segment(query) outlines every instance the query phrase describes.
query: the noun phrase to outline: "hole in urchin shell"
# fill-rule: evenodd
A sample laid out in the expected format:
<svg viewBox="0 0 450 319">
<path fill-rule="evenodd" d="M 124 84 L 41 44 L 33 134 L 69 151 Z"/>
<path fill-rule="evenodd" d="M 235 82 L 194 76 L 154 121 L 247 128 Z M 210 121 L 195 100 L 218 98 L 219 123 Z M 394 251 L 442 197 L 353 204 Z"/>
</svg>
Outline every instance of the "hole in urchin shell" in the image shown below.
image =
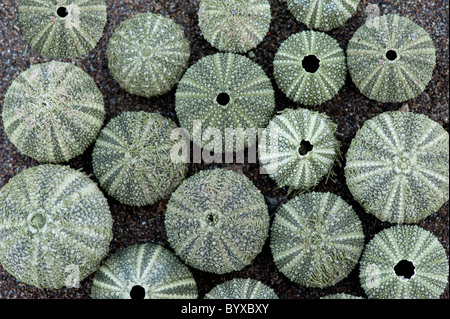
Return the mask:
<svg viewBox="0 0 450 319">
<path fill-rule="evenodd" d="M 392 50 L 388 50 L 386 53 L 386 58 L 391 61 L 395 61 L 393 60 L 397 59 L 397 55 L 396 51 Z"/>
<path fill-rule="evenodd" d="M 313 145 L 308 141 L 304 140 L 302 140 L 298 149 L 299 154 L 302 156 L 306 155 L 308 153 L 313 149 Z"/>
<path fill-rule="evenodd" d="M 219 93 L 216 99 L 217 103 L 223 106 L 227 105 L 230 101 L 230 96 L 226 93 Z"/>
<path fill-rule="evenodd" d="M 320 65 L 320 60 L 314 55 L 307 55 L 302 61 L 302 65 L 306 72 L 313 73 L 314 73 L 319 69 Z"/>
<path fill-rule="evenodd" d="M 405 260 L 400 260 L 394 268 L 395 273 L 398 277 L 406 279 L 410 279 L 415 273 L 415 267 L 411 261 Z"/>
<path fill-rule="evenodd" d="M 138 285 L 134 285 L 130 291 L 130 295 L 131 299 L 144 299 L 145 295 L 145 290 L 142 286 Z"/>
<path fill-rule="evenodd" d="M 57 9 L 57 13 L 59 17 L 66 17 L 68 15 L 68 11 L 66 7 L 60 7 Z"/>
<path fill-rule="evenodd" d="M 215 219 L 213 214 L 209 214 L 208 219 L 211 223 L 214 222 Z"/>
</svg>

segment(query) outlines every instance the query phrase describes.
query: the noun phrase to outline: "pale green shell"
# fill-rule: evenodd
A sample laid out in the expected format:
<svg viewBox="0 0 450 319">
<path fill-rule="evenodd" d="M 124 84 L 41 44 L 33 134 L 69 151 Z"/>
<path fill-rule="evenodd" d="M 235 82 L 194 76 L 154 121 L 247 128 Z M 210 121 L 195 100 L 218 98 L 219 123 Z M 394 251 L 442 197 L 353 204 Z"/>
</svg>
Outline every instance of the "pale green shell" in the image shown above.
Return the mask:
<svg viewBox="0 0 450 319">
<path fill-rule="evenodd" d="M 306 190 L 317 185 L 324 176 L 331 173 L 332 168 L 339 154 L 339 143 L 335 136 L 337 127 L 325 113 L 299 108 L 295 110 L 289 108 L 277 115 L 271 120 L 260 142 L 259 151 L 259 159 L 263 167 L 272 179 L 281 187 L 288 185 L 291 189 Z M 306 152 L 302 146 L 307 142 L 312 145 L 312 150 Z"/>
<path fill-rule="evenodd" d="M 184 181 L 173 193 L 167 205 L 165 219 L 165 227 L 168 241 L 175 252 L 184 262 L 193 267 L 203 271 L 221 274 L 240 270 L 251 262 L 261 250 L 268 236 L 269 226 L 269 220 L 268 209 L 262 194 L 246 176 L 229 170 L 221 169 L 214 169 L 199 172 Z"/>
<path fill-rule="evenodd" d="M 346 277 L 355 268 L 364 246 L 364 235 L 361 222 L 351 206 L 338 196 L 330 193 L 321 193 L 314 192 L 299 195 L 280 207 L 276 214 L 271 228 L 270 241 L 270 246 L 275 263 L 278 269 L 292 281 L 306 287 L 317 287 L 321 288 L 332 286 Z"/>
<path fill-rule="evenodd" d="M 348 68 L 353 81 L 363 95 L 381 102 L 402 102 L 416 97 L 423 92 L 431 79 L 436 62 L 435 48 L 432 40 L 425 30 L 407 18 L 393 14 L 389 14 L 380 17 L 376 17 L 370 20 L 356 31 L 350 40 L 347 49 L 347 58 Z M 395 51 L 397 55 L 395 59 L 387 54 L 390 50 Z"/>
<path fill-rule="evenodd" d="M 397 225 L 386 229 L 378 233 L 366 246 L 360 262 L 360 278 L 361 284 L 369 299 L 437 299 L 443 293 L 448 283 L 449 265 L 445 249 L 436 237 L 431 233 L 415 225 Z M 399 262 L 405 260 L 413 263 L 415 273 L 409 278 L 396 273 L 394 269 Z"/>
<path fill-rule="evenodd" d="M 220 284 L 214 287 L 209 293 L 205 294 L 205 299 L 279 299 L 273 289 L 267 286 L 259 281 L 249 278 L 245 279 L 236 278 Z"/>
<path fill-rule="evenodd" d="M 91 0 L 87 1 L 73 0 L 21 0 L 18 9 L 18 22 L 22 33 L 25 39 L 34 51 L 40 54 L 54 59 L 63 58 L 77 58 L 85 55 L 95 48 L 103 33 L 104 28 L 107 21 L 107 7 L 104 0 Z M 61 14 L 65 10 L 65 14 Z"/>
<path fill-rule="evenodd" d="M 343 26 L 349 18 L 351 18 L 355 13 L 360 2 L 360 0 L 286 0 L 289 9 L 297 20 L 307 25 L 308 28 L 313 29 L 317 29 L 323 31 L 328 31 L 335 28 Z"/>
<path fill-rule="evenodd" d="M 112 226 L 113 222 L 107 201 L 94 182 L 83 173 L 66 166 L 46 164 L 26 169 L 11 179 L 0 191 L 0 265 L 19 281 L 41 288 L 58 289 L 64 287 L 74 287 L 98 268 L 102 259 L 107 255 L 112 237 Z"/>
<path fill-rule="evenodd" d="M 268 32 L 271 20 L 271 12 L 268 0 L 201 0 L 199 5 L 198 18 L 198 24 L 203 35 L 209 43 L 220 51 L 239 53 L 243 53 L 256 47 L 264 38 Z"/>
<path fill-rule="evenodd" d="M 177 141 L 170 139 L 173 130 L 177 128 L 173 121 L 159 114 L 141 111 L 139 112 L 126 112 L 110 121 L 100 133 L 95 145 L 92 155 L 93 171 L 101 186 L 108 194 L 123 204 L 133 206 L 151 205 L 162 199 L 166 198 L 184 179 L 188 167 L 185 163 L 172 160 L 171 151 Z"/>
<path fill-rule="evenodd" d="M 351 295 L 352 294 L 340 293 L 336 293 L 338 294 L 333 294 L 322 297 L 319 299 L 364 299 L 363 297 Z"/>
<path fill-rule="evenodd" d="M 114 78 L 124 90 L 130 93 L 145 97 L 150 97 L 164 94 L 170 91 L 177 83 L 187 68 L 190 55 L 190 45 L 181 27 L 172 20 L 159 14 L 149 13 L 141 13 L 122 22 L 120 26 L 116 29 L 109 42 L 107 50 L 108 66 Z"/>
<path fill-rule="evenodd" d="M 248 128 L 257 132 L 259 128 L 264 128 L 272 117 L 275 105 L 274 91 L 270 80 L 261 67 L 244 56 L 231 53 L 219 53 L 204 57 L 188 69 L 180 81 L 176 93 L 176 102 L 175 109 L 181 127 L 187 129 L 194 142 L 196 121 L 200 122 L 202 138 L 200 146 L 211 151 L 215 138 L 208 138 L 208 130 L 217 129 L 222 139 L 222 149 L 216 149 L 215 152 L 222 152 L 230 144 L 225 142 L 227 129 L 241 129 L 245 132 Z M 228 94 L 230 101 L 222 106 L 217 99 L 222 92 Z M 243 146 L 237 143 L 232 150 L 238 151 L 248 146 L 248 139 L 244 137 Z"/>
<path fill-rule="evenodd" d="M 365 122 L 352 141 L 346 156 L 345 175 L 348 187 L 354 197 L 368 213 L 372 214 L 381 220 L 393 223 L 415 223 L 435 212 L 449 199 L 449 134 L 436 122 L 424 115 L 407 112 L 396 111 L 385 112 Z"/>
<path fill-rule="evenodd" d="M 2 118 L 5 131 L 9 139 L 17 148 L 21 154 L 31 157 L 42 163 L 62 163 L 82 154 L 95 139 L 103 124 L 105 111 L 103 97 L 92 78 L 79 67 L 66 63 L 54 61 L 35 65 L 24 71 L 14 80 L 6 93 L 2 113 Z"/>
<path fill-rule="evenodd" d="M 91 298 L 96 299 L 131 299 L 130 293 L 134 286 L 139 286 L 145 289 L 145 294 L 144 299 L 196 299 L 198 296 L 196 283 L 189 269 L 170 251 L 156 244 L 147 243 L 132 245 L 117 252 L 107 259 L 98 270 L 95 275 L 91 292 Z"/>
<path fill-rule="evenodd" d="M 346 60 L 344 52 L 340 47 L 338 42 L 330 36 L 322 32 L 314 31 L 303 31 L 292 35 L 283 42 L 275 55 L 274 63 L 274 77 L 279 87 L 286 95 L 290 99 L 308 106 L 317 105 L 329 100 L 334 97 L 345 83 L 347 71 Z M 303 65 L 303 61 L 307 61 L 309 56 L 314 56 L 319 60 L 318 69 L 313 72 Z"/>
</svg>

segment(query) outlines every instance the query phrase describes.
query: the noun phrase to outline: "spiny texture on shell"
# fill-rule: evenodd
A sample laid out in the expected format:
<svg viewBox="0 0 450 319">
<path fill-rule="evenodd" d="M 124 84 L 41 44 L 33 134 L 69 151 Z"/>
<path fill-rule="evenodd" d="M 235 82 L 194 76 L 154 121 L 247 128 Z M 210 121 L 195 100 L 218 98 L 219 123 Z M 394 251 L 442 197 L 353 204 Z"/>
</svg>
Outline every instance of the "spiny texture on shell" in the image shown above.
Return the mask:
<svg viewBox="0 0 450 319">
<path fill-rule="evenodd" d="M 338 42 L 330 36 L 322 32 L 314 31 L 303 31 L 292 35 L 282 43 L 275 56 L 274 63 L 274 77 L 279 87 L 286 95 L 290 99 L 308 106 L 320 104 L 333 98 L 344 84 L 347 71 L 346 60 L 344 52 L 340 47 Z"/>
<path fill-rule="evenodd" d="M 21 0 L 18 9 L 18 20 L 21 31 L 25 39 L 34 51 L 47 57 L 56 59 L 61 58 L 75 58 L 83 56 L 93 50 L 102 36 L 105 25 L 107 21 L 107 7 L 104 0 L 91 0 L 87 1 L 79 0 Z"/>
<path fill-rule="evenodd" d="M 99 181 L 101 188 L 124 205 L 138 206 L 151 205 L 168 196 L 184 179 L 187 168 L 186 164 L 172 160 L 171 151 L 177 141 L 170 139 L 172 131 L 177 128 L 175 123 L 159 114 L 142 111 L 138 112 L 126 112 L 110 121 L 100 133 L 95 145 L 92 156 L 94 174 Z"/>
<path fill-rule="evenodd" d="M 41 288 L 58 289 L 64 286 L 73 287 L 97 269 L 102 259 L 107 255 L 112 237 L 112 220 L 107 200 L 95 184 L 83 173 L 66 166 L 46 164 L 26 169 L 11 179 L 0 191 L 0 264 L 19 281 Z"/>
<path fill-rule="evenodd" d="M 353 270 L 357 263 L 364 246 L 364 235 L 361 222 L 351 206 L 338 196 L 330 193 L 321 193 L 313 192 L 297 196 L 282 206 L 277 212 L 271 228 L 270 246 L 275 263 L 278 269 L 292 281 L 304 286 L 324 288 L 335 284 L 345 278 Z"/>
<path fill-rule="evenodd" d="M 91 293 L 91 298 L 96 299 L 131 299 L 130 293 L 135 286 L 139 286 L 145 289 L 145 299 L 196 299 L 198 296 L 196 283 L 190 271 L 173 253 L 159 245 L 147 243 L 143 244 L 132 245 L 117 252 L 106 260 L 96 273 L 93 282 Z"/>
<path fill-rule="evenodd" d="M 353 81 L 363 95 L 381 102 L 402 102 L 416 97 L 423 92 L 431 79 L 436 62 L 435 48 L 432 40 L 425 30 L 407 18 L 392 14 L 374 18 L 359 28 L 350 40 L 347 49 L 347 58 L 349 71 Z"/>
<path fill-rule="evenodd" d="M 14 80 L 6 93 L 2 113 L 3 125 L 10 141 L 16 146 L 20 153 L 31 157 L 42 163 L 57 163 L 66 162 L 75 157 L 82 154 L 95 139 L 103 124 L 105 111 L 103 97 L 92 78 L 80 68 L 69 63 L 53 61 L 47 63 L 37 64 L 24 71 Z"/>
<path fill-rule="evenodd" d="M 353 16 L 357 9 L 360 0 L 286 0 L 289 9 L 295 18 L 299 21 L 307 25 L 308 28 L 313 29 L 317 29 L 323 31 L 328 31 L 335 28 L 343 26 L 347 20 Z"/>
<path fill-rule="evenodd" d="M 338 294 L 333 294 L 322 297 L 319 299 L 364 299 L 363 297 L 351 295 L 352 294 L 340 293 L 336 293 Z"/>
<path fill-rule="evenodd" d="M 280 187 L 288 185 L 291 189 L 306 190 L 317 185 L 324 175 L 330 174 L 334 163 L 339 155 L 339 143 L 335 136 L 337 127 L 325 113 L 299 108 L 295 110 L 288 109 L 277 115 L 271 120 L 261 139 L 259 149 L 259 159 L 263 167 L 271 177 Z M 311 145 L 313 150 L 309 150 L 304 145 Z"/>
<path fill-rule="evenodd" d="M 205 295 L 205 299 L 279 299 L 273 289 L 256 280 L 249 278 L 245 279 L 236 278 L 220 284 L 214 287 L 210 292 Z"/>
<path fill-rule="evenodd" d="M 246 176 L 229 170 L 221 169 L 213 169 L 199 172 L 182 183 L 172 195 L 167 205 L 165 219 L 165 228 L 168 240 L 175 252 L 184 262 L 193 267 L 203 271 L 221 274 L 240 270 L 251 262 L 261 250 L 268 236 L 269 226 L 269 220 L 268 209 L 262 194 Z"/>
<path fill-rule="evenodd" d="M 444 248 L 437 238 L 431 233 L 415 225 L 397 225 L 386 229 L 377 234 L 366 246 L 360 262 L 360 282 L 369 299 L 438 299 L 444 291 L 448 282 L 449 268 L 448 259 Z M 401 271 L 395 270 L 396 266 L 403 261 L 411 262 L 414 268 L 412 276 L 404 276 Z"/>
<path fill-rule="evenodd" d="M 176 93 L 176 102 L 175 109 L 181 126 L 189 131 L 192 139 L 194 134 L 195 121 L 200 121 L 202 137 L 200 146 L 212 151 L 214 143 L 218 141 L 213 131 L 209 139 L 208 130 L 216 129 L 221 134 L 222 140 L 226 140 L 226 129 L 251 129 L 255 131 L 266 126 L 272 116 L 275 105 L 274 91 L 270 80 L 260 66 L 244 56 L 231 53 L 219 53 L 204 57 L 188 69 L 180 81 Z M 221 152 L 232 148 L 225 148 L 231 144 L 218 140 L 223 149 L 215 149 L 214 152 Z M 236 134 L 244 144 L 244 148 L 248 146 L 248 137 Z M 237 142 L 232 149 L 237 151 L 243 148 L 238 146 L 242 142 Z M 222 101 L 220 97 L 226 94 L 230 101 Z"/>
<path fill-rule="evenodd" d="M 177 83 L 187 68 L 190 55 L 190 45 L 181 27 L 172 20 L 159 14 L 147 13 L 141 13 L 122 22 L 120 26 L 116 29 L 109 42 L 107 50 L 108 66 L 114 78 L 124 90 L 130 93 L 145 97 L 161 95 L 170 91 Z"/>
<path fill-rule="evenodd" d="M 200 0 L 198 15 L 199 22 L 199 26 L 206 40 L 219 50 L 228 52 L 243 53 L 254 48 L 261 42 L 268 32 L 271 20 L 271 14 L 269 0 Z"/>
<path fill-rule="evenodd" d="M 424 115 L 407 112 L 396 111 L 385 112 L 365 122 L 352 141 L 346 156 L 345 174 L 348 187 L 354 197 L 368 213 L 372 214 L 381 220 L 393 223 L 415 223 L 435 212 L 449 199 L 449 134 L 436 122 Z"/>
</svg>

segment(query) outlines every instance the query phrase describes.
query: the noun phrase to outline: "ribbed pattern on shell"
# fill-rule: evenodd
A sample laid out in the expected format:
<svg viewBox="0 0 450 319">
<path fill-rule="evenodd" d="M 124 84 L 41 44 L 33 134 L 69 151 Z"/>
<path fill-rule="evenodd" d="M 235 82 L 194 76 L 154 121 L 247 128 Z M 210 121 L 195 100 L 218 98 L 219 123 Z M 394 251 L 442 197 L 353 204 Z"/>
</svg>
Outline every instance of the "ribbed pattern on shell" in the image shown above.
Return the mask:
<svg viewBox="0 0 450 319">
<path fill-rule="evenodd" d="M 439 209 L 449 199 L 449 134 L 437 123 L 424 115 L 395 111 L 383 113 L 365 122 L 352 141 L 346 156 L 345 174 L 348 187 L 354 197 L 363 207 L 365 211 L 372 214 L 381 220 L 393 223 L 415 223 L 425 218 Z"/>
<path fill-rule="evenodd" d="M 317 185 L 324 175 L 330 174 L 334 163 L 340 153 L 339 148 L 339 143 L 335 136 L 337 126 L 329 118 L 326 114 L 299 108 L 295 110 L 288 109 L 273 118 L 270 122 L 260 142 L 259 151 L 259 159 L 263 167 L 276 182 L 279 186 L 288 186 L 292 189 L 307 190 Z M 302 146 L 302 142 L 308 142 L 312 145 L 312 149 L 304 155 L 299 150 Z"/>
<path fill-rule="evenodd" d="M 386 229 L 380 232 L 366 245 L 360 264 L 360 282 L 369 299 L 437 299 L 443 293 L 448 282 L 449 268 L 448 259 L 444 248 L 437 238 L 431 233 L 415 225 L 398 225 Z M 414 275 L 409 279 L 397 275 L 393 268 L 402 260 L 406 260 L 412 262 L 414 266 Z"/>
<path fill-rule="evenodd" d="M 296 19 L 305 24 L 311 29 L 317 29 L 323 31 L 327 31 L 344 25 L 347 20 L 353 16 L 357 9 L 360 0 L 286 0 L 289 9 Z"/>
<path fill-rule="evenodd" d="M 171 151 L 176 142 L 170 138 L 172 132 L 176 127 L 175 123 L 159 114 L 140 111 L 142 112 L 127 112 L 111 120 L 100 133 L 95 145 L 92 156 L 94 174 L 99 181 L 101 187 L 110 195 L 125 205 L 138 206 L 151 205 L 168 196 L 184 179 L 187 168 L 186 163 L 178 163 L 172 160 Z"/>
<path fill-rule="evenodd" d="M 37 64 L 24 71 L 13 81 L 6 94 L 2 111 L 2 119 L 6 134 L 12 143 L 16 146 L 20 153 L 31 157 L 42 163 L 57 163 L 66 162 L 83 153 L 88 146 L 94 141 L 103 124 L 105 111 L 103 97 L 92 78 L 80 68 L 69 63 L 53 61 L 47 63 Z"/>
<path fill-rule="evenodd" d="M 41 288 L 58 289 L 69 284 L 73 285 L 78 278 L 80 282 L 97 269 L 108 252 L 112 234 L 112 220 L 107 201 L 96 185 L 83 173 L 64 166 L 46 164 L 26 169 L 11 179 L 0 191 L 0 264 L 19 281 Z"/>
<path fill-rule="evenodd" d="M 104 0 L 21 0 L 18 9 L 18 20 L 21 31 L 24 37 L 33 50 L 42 55 L 52 58 L 75 58 L 83 56 L 93 50 L 102 36 L 105 25 L 107 21 L 107 8 Z M 65 8 L 67 15 L 62 15 L 58 14 L 58 10 L 64 10 L 58 8 Z"/>
<path fill-rule="evenodd" d="M 195 281 L 189 269 L 183 264 L 168 250 L 158 245 L 148 243 L 130 246 L 119 251 L 114 254 L 106 260 L 96 273 L 93 282 L 91 293 L 91 298 L 96 299 L 130 299 L 130 292 L 134 286 L 140 286 L 145 289 L 145 299 L 194 299 L 198 297 L 197 286 Z"/>
<path fill-rule="evenodd" d="M 270 3 L 266 0 L 200 0 L 198 15 L 199 22 L 199 26 L 206 40 L 219 50 L 228 52 L 243 53 L 256 47 L 264 38 L 268 32 L 271 20 Z"/>
<path fill-rule="evenodd" d="M 363 95 L 381 102 L 402 102 L 416 97 L 423 92 L 431 79 L 436 62 L 435 48 L 432 40 L 425 30 L 407 18 L 392 14 L 374 18 L 371 22 L 360 27 L 351 38 L 347 47 L 348 67 L 353 81 Z M 396 58 L 391 61 L 386 53 L 391 50 L 396 51 Z"/>
<path fill-rule="evenodd" d="M 221 274 L 241 269 L 249 264 L 261 250 L 268 236 L 269 224 L 268 208 L 261 193 L 246 176 L 229 170 L 220 169 L 201 171 L 183 182 L 172 195 L 167 205 L 165 219 L 165 228 L 168 240 L 175 252 L 184 262 L 193 267 L 203 271 Z"/>
<path fill-rule="evenodd" d="M 340 47 L 338 42 L 333 38 L 325 33 L 314 31 L 303 31 L 292 35 L 281 44 L 275 56 L 274 63 L 274 76 L 279 87 L 286 95 L 290 99 L 308 106 L 320 104 L 333 98 L 344 84 L 347 71 L 346 60 L 344 52 Z M 314 56 L 320 60 L 318 70 L 312 73 L 306 70 L 303 64 L 304 59 L 309 56 Z"/>
<path fill-rule="evenodd" d="M 107 50 L 108 66 L 114 78 L 127 92 L 141 96 L 148 97 L 160 95 L 167 93 L 175 86 L 187 68 L 190 55 L 190 45 L 181 27 L 172 20 L 159 14 L 147 13 L 141 13 L 122 22 L 120 26 L 116 29 L 109 42 Z"/>
<path fill-rule="evenodd" d="M 324 288 L 335 284 L 345 278 L 356 266 L 364 246 L 364 235 L 361 222 L 351 206 L 338 196 L 330 193 L 318 193 L 314 192 L 298 196 L 281 206 L 277 212 L 271 227 L 270 246 L 276 267 L 292 281 L 304 286 Z"/>
<path fill-rule="evenodd" d="M 279 299 L 273 289 L 256 280 L 248 278 L 246 279 L 235 278 L 235 279 L 230 280 L 216 286 L 208 293 L 205 295 L 205 299 Z"/>
<path fill-rule="evenodd" d="M 200 121 L 202 134 L 206 135 L 205 130 L 216 128 L 222 134 L 222 138 L 226 139 L 226 129 L 240 128 L 244 130 L 249 129 L 257 130 L 266 126 L 273 113 L 275 105 L 274 91 L 270 80 L 260 66 L 244 56 L 231 53 L 219 53 L 204 57 L 188 69 L 180 81 L 176 93 L 176 104 L 175 108 L 181 127 L 186 128 L 190 133 L 191 139 L 194 132 L 193 128 L 196 121 Z M 222 93 L 228 94 L 230 101 L 225 105 L 218 104 L 218 96 Z M 202 139 L 201 147 L 211 149 L 211 140 L 206 137 Z M 248 140 L 244 139 L 244 147 L 248 146 Z M 234 147 L 236 151 L 242 148 Z"/>
</svg>

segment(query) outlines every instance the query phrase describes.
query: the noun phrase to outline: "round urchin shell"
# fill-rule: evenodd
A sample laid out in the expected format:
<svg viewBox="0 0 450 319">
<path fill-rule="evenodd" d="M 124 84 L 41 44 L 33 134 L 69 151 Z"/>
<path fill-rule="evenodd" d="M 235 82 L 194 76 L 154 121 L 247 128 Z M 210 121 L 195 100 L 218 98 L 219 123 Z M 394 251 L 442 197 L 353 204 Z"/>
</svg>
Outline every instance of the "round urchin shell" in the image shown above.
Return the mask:
<svg viewBox="0 0 450 319">
<path fill-rule="evenodd" d="M 41 288 L 58 289 L 64 286 L 73 288 L 98 268 L 102 259 L 107 255 L 112 237 L 112 220 L 107 200 L 94 182 L 90 180 L 86 174 L 66 166 L 45 164 L 26 169 L 11 179 L 0 191 L 0 265 L 19 281 Z"/>
<path fill-rule="evenodd" d="M 204 57 L 188 69 L 180 81 L 177 88 L 175 110 L 181 126 L 189 131 L 191 139 L 196 139 L 196 125 L 200 126 L 202 137 L 200 146 L 210 150 L 216 141 L 213 137 L 208 138 L 208 131 L 216 129 L 225 143 L 220 143 L 221 148 L 213 150 L 216 152 L 231 151 L 230 145 L 227 141 L 227 131 L 236 130 L 236 137 L 244 143 L 239 142 L 233 143 L 233 150 L 238 151 L 248 146 L 249 140 L 244 133 L 249 132 L 248 136 L 257 132 L 259 128 L 265 127 L 272 116 L 275 105 L 274 91 L 270 80 L 260 66 L 244 56 L 231 53 L 219 53 Z M 239 133 L 240 128 L 244 134 Z"/>
<path fill-rule="evenodd" d="M 133 206 L 151 205 L 162 199 L 166 198 L 181 182 L 184 178 L 187 170 L 187 165 L 172 158 L 171 150 L 175 147 L 176 141 L 171 139 L 171 133 L 177 127 L 173 121 L 159 114 L 141 111 L 139 112 L 126 112 L 110 121 L 101 131 L 95 145 L 92 155 L 93 171 L 101 187 L 111 196 L 123 204 Z"/>
<path fill-rule="evenodd" d="M 392 14 L 374 18 L 359 28 L 350 40 L 347 49 L 347 58 L 348 68 L 353 81 L 363 95 L 380 102 L 402 102 L 416 97 L 423 92 L 431 79 L 436 62 L 435 48 L 432 40 L 425 30 L 407 18 Z"/>
<path fill-rule="evenodd" d="M 5 96 L 2 114 L 3 124 L 7 135 L 11 142 L 16 146 L 20 153 L 33 158 L 42 163 L 62 163 L 82 154 L 95 139 L 103 124 L 105 111 L 103 97 L 92 78 L 80 68 L 69 63 L 53 61 L 47 63 L 37 64 L 22 72 L 12 83 Z"/>
<path fill-rule="evenodd" d="M 338 196 L 330 193 L 322 193 L 312 192 L 295 197 L 280 207 L 276 214 L 271 228 L 270 241 L 270 246 L 275 263 L 278 269 L 292 281 L 303 286 L 324 288 L 335 284 L 345 278 L 355 268 L 364 246 L 364 235 L 361 222 L 351 206 Z"/>
<path fill-rule="evenodd" d="M 66 58 L 77 58 L 87 54 L 93 50 L 102 36 L 105 25 L 107 21 L 107 7 L 104 0 L 92 0 L 88 1 L 70 0 L 21 0 L 18 9 L 18 20 L 21 31 L 25 39 L 34 51 L 40 54 L 53 59 Z"/>
<path fill-rule="evenodd" d="M 364 299 L 363 297 L 351 295 L 352 294 L 342 293 L 336 293 L 338 294 L 333 294 L 322 297 L 319 299 Z"/>
<path fill-rule="evenodd" d="M 322 32 L 312 31 L 303 31 L 292 35 L 282 43 L 275 56 L 274 63 L 274 77 L 279 87 L 286 95 L 290 99 L 308 106 L 317 105 L 329 100 L 333 98 L 338 92 L 345 82 L 347 70 L 345 54 L 335 39 L 328 35 Z"/>
<path fill-rule="evenodd" d="M 210 292 L 205 295 L 205 299 L 279 299 L 273 289 L 256 280 L 249 278 L 245 279 L 236 278 L 220 284 L 214 287 Z"/>
<path fill-rule="evenodd" d="M 262 194 L 246 176 L 229 170 L 221 169 L 213 169 L 199 172 L 184 181 L 172 195 L 167 205 L 165 219 L 165 225 L 168 241 L 175 252 L 184 262 L 193 267 L 203 271 L 220 274 L 237 271 L 250 264 L 251 262 L 261 250 L 268 236 L 269 226 L 269 220 L 268 209 Z"/>
<path fill-rule="evenodd" d="M 200 0 L 198 15 L 200 29 L 208 42 L 220 51 L 239 53 L 243 53 L 254 48 L 261 42 L 268 32 L 270 26 L 271 18 L 270 3 L 266 0 Z"/>
<path fill-rule="evenodd" d="M 323 31 L 328 31 L 335 28 L 343 26 L 347 20 L 353 16 L 357 9 L 360 0 L 323 0 L 319 1 L 305 0 L 286 0 L 288 8 L 297 20 L 305 24 L 310 29 L 315 29 Z"/>
<path fill-rule="evenodd" d="M 114 78 L 119 84 L 124 89 L 129 93 L 149 98 L 150 97 L 164 94 L 170 91 L 177 83 L 187 68 L 190 55 L 190 46 L 181 27 L 172 20 L 159 14 L 149 13 L 141 13 L 122 22 L 120 26 L 116 29 L 109 42 L 107 50 L 108 66 Z"/>
<path fill-rule="evenodd" d="M 280 187 L 287 186 L 291 189 L 307 190 L 317 185 L 324 175 L 330 174 L 334 163 L 340 154 L 339 143 L 335 136 L 337 127 L 325 113 L 299 108 L 295 110 L 287 109 L 274 117 L 270 122 L 264 133 L 259 146 L 259 159 L 263 167 L 269 175 Z"/>
<path fill-rule="evenodd" d="M 91 298 L 98 299 L 196 299 L 198 295 L 196 283 L 190 271 L 173 253 L 159 245 L 147 243 L 129 246 L 117 252 L 107 259 L 98 270 L 95 275 L 91 292 Z"/>
<path fill-rule="evenodd" d="M 346 156 L 345 175 L 348 187 L 354 197 L 368 213 L 372 214 L 381 220 L 393 223 L 415 223 L 425 218 L 439 209 L 449 199 L 449 134 L 436 122 L 424 115 L 408 112 L 394 111 L 383 113 L 365 122 L 352 141 Z"/>
<path fill-rule="evenodd" d="M 444 292 L 448 282 L 449 268 L 448 259 L 444 248 L 437 238 L 431 233 L 415 225 L 397 225 L 383 230 L 377 234 L 366 246 L 360 262 L 360 278 L 361 284 L 369 299 L 437 299 Z"/>
</svg>

